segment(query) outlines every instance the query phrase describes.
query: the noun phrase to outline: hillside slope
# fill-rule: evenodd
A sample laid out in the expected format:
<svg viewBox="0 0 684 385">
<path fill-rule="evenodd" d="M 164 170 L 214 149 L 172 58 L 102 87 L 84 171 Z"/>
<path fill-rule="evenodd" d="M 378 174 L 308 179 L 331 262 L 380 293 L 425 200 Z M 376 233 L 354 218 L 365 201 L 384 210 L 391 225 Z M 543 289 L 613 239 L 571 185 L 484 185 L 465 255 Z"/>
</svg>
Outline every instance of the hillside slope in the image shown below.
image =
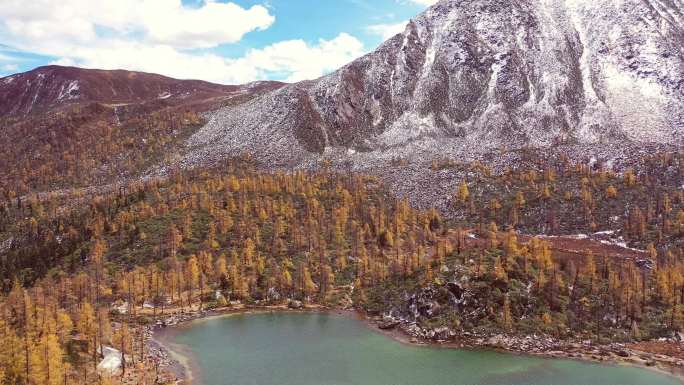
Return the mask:
<svg viewBox="0 0 684 385">
<path fill-rule="evenodd" d="M 229 105 L 242 103 L 263 93 L 284 86 L 278 82 L 259 82 L 237 86 L 227 86 L 192 80 L 178 80 L 158 75 L 135 72 L 94 70 L 54 66 L 48 66 L 0 79 L 0 158 L 0 181 L 0 193 L 21 194 L 30 191 L 49 191 L 55 189 L 107 184 L 140 175 L 151 166 L 177 157 L 186 139 L 204 123 L 202 113 Z"/>
</svg>

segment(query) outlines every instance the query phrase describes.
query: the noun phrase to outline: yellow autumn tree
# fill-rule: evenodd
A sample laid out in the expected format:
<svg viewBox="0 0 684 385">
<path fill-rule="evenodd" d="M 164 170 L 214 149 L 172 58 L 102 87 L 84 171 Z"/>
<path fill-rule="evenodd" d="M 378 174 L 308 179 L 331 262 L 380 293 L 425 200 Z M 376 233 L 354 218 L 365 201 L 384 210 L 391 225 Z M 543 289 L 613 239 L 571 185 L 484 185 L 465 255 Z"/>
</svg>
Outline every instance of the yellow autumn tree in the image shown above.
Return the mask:
<svg viewBox="0 0 684 385">
<path fill-rule="evenodd" d="M 495 259 L 493 269 L 495 278 L 502 281 L 508 281 L 508 276 L 506 271 L 499 256 L 498 255 Z"/>
<path fill-rule="evenodd" d="M 466 202 L 469 198 L 470 194 L 468 187 L 468 186 L 465 181 L 462 181 L 460 185 L 459 186 L 457 193 L 457 200 L 462 204 Z"/>
</svg>

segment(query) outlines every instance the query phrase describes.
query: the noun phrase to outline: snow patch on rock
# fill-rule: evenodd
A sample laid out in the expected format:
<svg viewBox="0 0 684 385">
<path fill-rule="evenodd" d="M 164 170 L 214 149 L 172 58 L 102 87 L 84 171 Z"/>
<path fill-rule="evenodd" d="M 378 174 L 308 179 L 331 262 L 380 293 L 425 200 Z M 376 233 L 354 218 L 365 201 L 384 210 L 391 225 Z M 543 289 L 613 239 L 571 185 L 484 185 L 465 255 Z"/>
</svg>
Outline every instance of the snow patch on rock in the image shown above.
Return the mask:
<svg viewBox="0 0 684 385">
<path fill-rule="evenodd" d="M 78 99 L 80 95 L 78 91 L 80 90 L 80 86 L 79 81 L 73 80 L 66 83 L 61 86 L 59 94 L 57 98 L 58 101 L 70 100 L 74 99 Z M 38 75 L 43 75 L 42 73 Z"/>
</svg>

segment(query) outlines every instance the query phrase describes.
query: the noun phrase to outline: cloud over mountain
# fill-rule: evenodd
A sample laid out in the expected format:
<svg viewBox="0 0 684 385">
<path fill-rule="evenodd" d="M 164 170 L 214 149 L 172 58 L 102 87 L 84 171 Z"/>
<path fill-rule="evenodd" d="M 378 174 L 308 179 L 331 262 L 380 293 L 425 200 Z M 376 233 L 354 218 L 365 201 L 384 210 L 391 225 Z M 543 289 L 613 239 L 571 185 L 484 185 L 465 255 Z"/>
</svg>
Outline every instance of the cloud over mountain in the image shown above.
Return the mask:
<svg viewBox="0 0 684 385">
<path fill-rule="evenodd" d="M 364 52 L 362 42 L 345 32 L 329 39 L 310 42 L 298 39 L 282 40 L 257 49 L 251 49 L 241 57 L 232 58 L 216 53 L 212 48 L 241 41 L 247 33 L 268 29 L 277 19 L 266 6 L 256 5 L 246 8 L 231 2 L 225 3 L 214 0 L 207 0 L 194 7 L 184 6 L 180 0 L 130 0 L 110 1 L 66 0 L 58 2 L 43 0 L 28 2 L 21 0 L 6 0 L 0 8 L 0 40 L 15 49 L 54 58 L 51 63 L 103 69 L 124 69 L 153 72 L 180 78 L 194 78 L 223 83 L 241 83 L 268 78 L 273 72 L 285 79 L 295 81 L 320 76 L 356 58 Z"/>
</svg>

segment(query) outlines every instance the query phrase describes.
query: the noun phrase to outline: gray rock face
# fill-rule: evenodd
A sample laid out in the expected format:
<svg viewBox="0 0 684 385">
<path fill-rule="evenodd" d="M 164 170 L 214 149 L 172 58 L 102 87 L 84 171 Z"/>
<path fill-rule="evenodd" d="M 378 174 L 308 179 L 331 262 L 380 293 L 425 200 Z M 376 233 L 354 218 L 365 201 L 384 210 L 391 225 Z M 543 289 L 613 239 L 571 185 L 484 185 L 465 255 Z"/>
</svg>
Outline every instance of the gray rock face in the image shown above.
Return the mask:
<svg viewBox="0 0 684 385">
<path fill-rule="evenodd" d="M 548 146 L 559 143 L 647 142 L 682 145 L 684 129 L 684 2 L 677 0 L 442 0 L 411 21 L 402 34 L 396 35 L 373 52 L 320 79 L 289 85 L 245 104 L 216 111 L 207 125 L 189 140 L 198 151 L 188 161 L 248 151 L 275 162 L 298 163 L 333 148 L 407 157 L 420 152 L 449 152 L 498 147 Z"/>
</svg>

